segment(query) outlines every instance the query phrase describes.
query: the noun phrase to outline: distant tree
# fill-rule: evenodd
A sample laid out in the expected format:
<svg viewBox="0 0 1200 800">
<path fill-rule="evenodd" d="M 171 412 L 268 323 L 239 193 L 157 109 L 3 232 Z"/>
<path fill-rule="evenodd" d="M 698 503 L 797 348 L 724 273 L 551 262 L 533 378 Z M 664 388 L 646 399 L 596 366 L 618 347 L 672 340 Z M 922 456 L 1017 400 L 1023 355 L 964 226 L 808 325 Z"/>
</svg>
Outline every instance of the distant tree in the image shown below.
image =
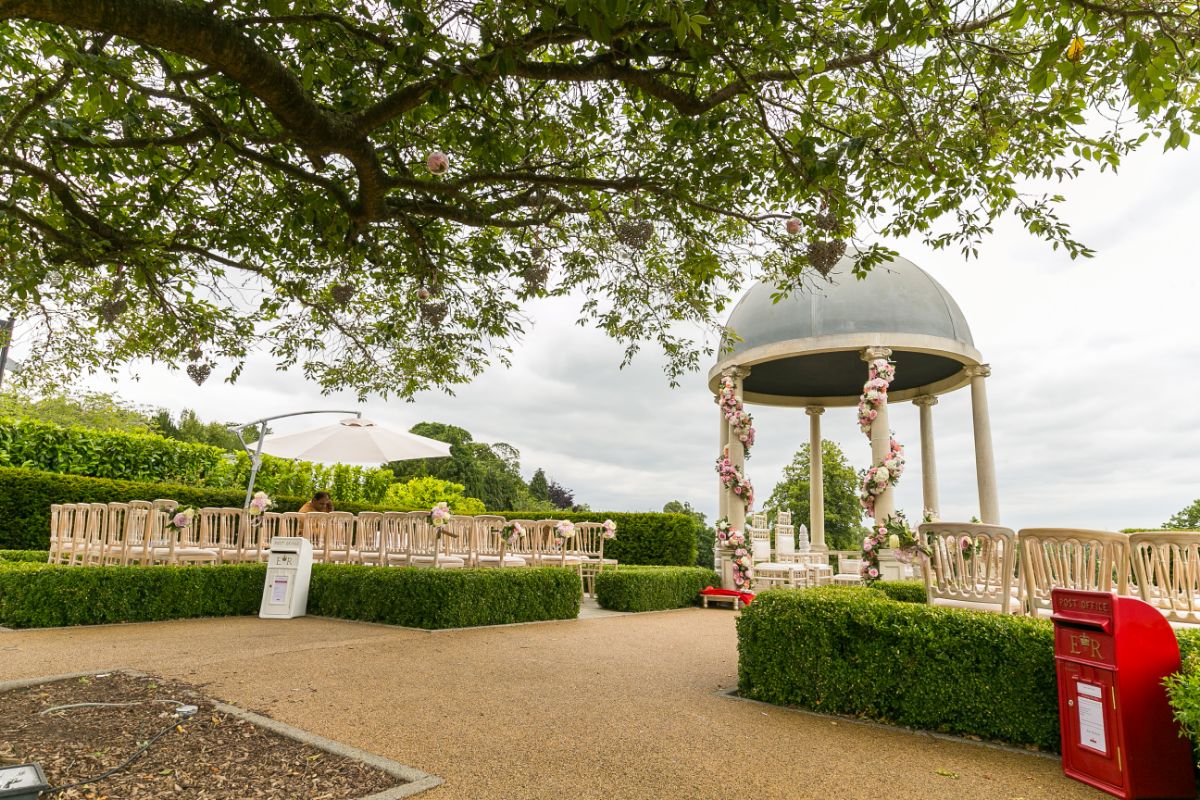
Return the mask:
<svg viewBox="0 0 1200 800">
<path fill-rule="evenodd" d="M 556 481 L 551 481 L 548 486 L 547 491 L 547 495 L 550 502 L 558 509 L 570 509 L 575 505 L 574 500 L 574 492 L 562 486 Z"/>
<path fill-rule="evenodd" d="M 67 426 L 75 425 L 104 430 L 115 430 L 127 432 L 147 432 L 154 429 L 153 421 L 147 411 L 123 400 L 113 393 L 86 392 L 78 395 L 59 393 L 35 396 L 12 390 L 0 392 L 0 416 L 30 419 Z"/>
<path fill-rule="evenodd" d="M 715 538 L 715 530 L 707 526 L 705 514 L 693 508 L 689 502 L 673 500 L 665 504 L 663 508 L 663 513 L 676 513 L 688 515 L 695 521 L 697 536 L 697 566 L 714 568 L 713 549 Z"/>
<path fill-rule="evenodd" d="M 529 492 L 533 498 L 541 500 L 548 500 L 548 482 L 543 469 L 539 468 L 535 472 L 529 483 Z"/>
<path fill-rule="evenodd" d="M 388 488 L 386 502 L 397 506 L 419 510 L 429 509 L 439 502 L 446 502 L 453 513 L 469 515 L 481 514 L 485 512 L 484 503 L 477 498 L 464 496 L 464 487 L 460 484 L 426 476 L 413 479 L 405 483 L 394 483 Z"/>
<path fill-rule="evenodd" d="M 218 422 L 202 422 L 195 411 L 186 408 L 181 412 L 176 422 L 167 409 L 159 409 L 153 414 L 152 421 L 155 431 L 166 437 L 182 441 L 213 445 L 227 450 L 238 451 L 242 449 L 241 443 L 236 435 L 228 429 L 226 424 Z M 249 429 L 242 433 L 247 443 L 257 440 L 257 429 Z"/>
<path fill-rule="evenodd" d="M 862 522 L 863 511 L 857 495 L 858 476 L 838 445 L 826 439 L 822 444 L 825 538 L 827 546 L 833 549 L 857 549 L 865 532 Z M 806 443 L 795 455 L 791 463 L 785 467 L 781 481 L 776 485 L 766 504 L 769 509 L 791 511 L 795 525 L 806 524 L 811 529 L 809 496 L 810 448 Z"/>
<path fill-rule="evenodd" d="M 1200 529 L 1200 498 L 1174 515 L 1162 526 L 1167 529 L 1192 530 Z"/>
</svg>

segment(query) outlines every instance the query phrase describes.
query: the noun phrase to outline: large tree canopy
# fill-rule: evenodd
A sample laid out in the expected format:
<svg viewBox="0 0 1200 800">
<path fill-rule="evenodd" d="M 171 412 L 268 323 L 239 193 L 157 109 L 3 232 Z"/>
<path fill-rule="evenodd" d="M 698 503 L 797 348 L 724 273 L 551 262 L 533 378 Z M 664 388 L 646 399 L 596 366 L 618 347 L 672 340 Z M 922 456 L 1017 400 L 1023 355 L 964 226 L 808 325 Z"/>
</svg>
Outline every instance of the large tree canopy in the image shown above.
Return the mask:
<svg viewBox="0 0 1200 800">
<path fill-rule="evenodd" d="M 672 376 L 696 366 L 706 345 L 679 323 L 710 324 L 733 288 L 752 271 L 801 287 L 862 231 L 924 235 L 930 243 L 973 251 L 999 215 L 1015 212 L 1031 232 L 1076 255 L 1087 251 L 1055 216 L 1055 197 L 1019 193 L 1028 180 L 1071 178 L 1086 160 L 1112 167 L 1148 133 L 1163 135 L 1168 147 L 1184 146 L 1197 126 L 1197 12 L 1195 0 L 730 0 L 359 0 L 0 0 L 0 282 L 34 347 L 28 377 L 53 369 L 113 368 L 142 356 L 183 367 L 201 381 L 219 358 L 241 367 L 250 352 L 268 351 L 281 366 L 299 365 L 324 387 L 401 394 L 468 380 L 520 337 L 532 298 L 575 290 L 587 298 L 581 312 L 634 352 L 643 341 L 664 347 Z M 860 267 L 876 264 L 883 251 L 866 247 Z"/>
</svg>

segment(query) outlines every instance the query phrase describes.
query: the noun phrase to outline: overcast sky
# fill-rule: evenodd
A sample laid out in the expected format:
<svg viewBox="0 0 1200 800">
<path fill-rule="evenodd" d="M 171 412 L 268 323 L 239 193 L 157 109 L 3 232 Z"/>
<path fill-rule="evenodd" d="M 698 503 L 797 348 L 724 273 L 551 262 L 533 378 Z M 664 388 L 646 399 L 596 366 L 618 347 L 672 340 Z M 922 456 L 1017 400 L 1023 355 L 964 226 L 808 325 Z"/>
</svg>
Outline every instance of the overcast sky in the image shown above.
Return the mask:
<svg viewBox="0 0 1200 800">
<path fill-rule="evenodd" d="M 1195 449 L 1200 438 L 1200 370 L 1196 228 L 1200 219 L 1200 152 L 1161 154 L 1152 142 L 1116 175 L 1094 172 L 1060 190 L 1069 198 L 1063 214 L 1080 238 L 1099 252 L 1095 259 L 1073 262 L 1010 223 L 986 240 L 979 259 L 965 263 L 957 253 L 932 252 L 917 242 L 890 243 L 946 286 L 966 315 L 977 347 L 994 369 L 988 383 L 1003 523 L 1011 527 L 1054 526 L 1116 528 L 1159 524 L 1200 495 Z M 367 416 L 402 429 L 426 419 L 464 426 L 482 441 L 506 441 L 519 449 L 526 478 L 539 466 L 596 510 L 658 510 L 669 499 L 687 500 L 712 518 L 716 503 L 717 412 L 700 373 L 671 390 L 651 347 L 627 369 L 618 369 L 622 352 L 602 334 L 573 325 L 578 300 L 548 300 L 509 368 L 495 367 L 452 397 L 430 393 L 413 403 L 373 401 L 362 406 Z M 93 386 L 148 405 L 196 409 L 204 419 L 242 420 L 294 410 L 357 407 L 352 396 L 323 397 L 297 373 L 277 373 L 264 363 L 231 387 L 214 378 L 199 389 L 184 375 L 146 364 L 116 381 L 93 379 Z M 978 512 L 968 390 L 943 396 L 934 413 L 943 519 L 965 519 Z M 808 437 L 804 411 L 752 407 L 759 438 L 747 471 L 764 500 L 795 451 Z M 891 408 L 892 427 L 908 451 L 910 467 L 898 487 L 897 505 L 918 519 L 921 511 L 917 409 L 906 403 Z M 869 462 L 869 446 L 856 427 L 852 409 L 830 409 L 822 419 L 826 436 L 837 441 L 859 469 Z M 312 417 L 279 431 L 316 424 Z"/>
</svg>

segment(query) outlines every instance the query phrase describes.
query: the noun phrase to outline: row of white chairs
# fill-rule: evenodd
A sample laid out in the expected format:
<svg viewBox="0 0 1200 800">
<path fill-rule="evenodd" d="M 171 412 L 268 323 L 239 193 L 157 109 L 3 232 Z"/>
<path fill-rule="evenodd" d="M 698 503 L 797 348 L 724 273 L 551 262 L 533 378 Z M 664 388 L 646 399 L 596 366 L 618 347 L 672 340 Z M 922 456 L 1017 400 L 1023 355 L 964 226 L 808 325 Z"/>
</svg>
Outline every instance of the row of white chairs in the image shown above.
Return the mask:
<svg viewBox="0 0 1200 800">
<path fill-rule="evenodd" d="M 918 530 L 932 552 L 925 580 L 929 603 L 972 609 L 1045 616 L 1051 613 L 1051 590 L 1057 588 L 1110 592 L 1139 598 L 1159 609 L 1174 625 L 1200 625 L 1200 531 L 1148 531 L 1129 534 L 1081 529 L 1023 529 L 1018 532 L 999 525 L 936 522 L 922 524 Z"/>
<path fill-rule="evenodd" d="M 179 504 L 169 500 L 118 503 L 65 504 L 51 506 L 50 562 L 70 565 L 231 563 L 267 561 L 272 536 L 304 537 L 311 543 L 316 562 L 443 568 L 553 566 L 577 570 L 588 592 L 594 591 L 594 576 L 601 570 L 618 568 L 617 560 L 604 556 L 604 529 L 602 523 L 575 522 L 573 536 L 562 540 L 557 533 L 558 520 L 511 520 L 496 515 L 452 516 L 441 527 L 431 525 L 428 512 L 331 512 L 327 513 L 269 512 L 253 516 L 241 508 L 201 508 L 187 526 L 176 530 L 169 524 Z M 516 523 L 524 532 L 510 545 L 508 533 Z"/>
</svg>

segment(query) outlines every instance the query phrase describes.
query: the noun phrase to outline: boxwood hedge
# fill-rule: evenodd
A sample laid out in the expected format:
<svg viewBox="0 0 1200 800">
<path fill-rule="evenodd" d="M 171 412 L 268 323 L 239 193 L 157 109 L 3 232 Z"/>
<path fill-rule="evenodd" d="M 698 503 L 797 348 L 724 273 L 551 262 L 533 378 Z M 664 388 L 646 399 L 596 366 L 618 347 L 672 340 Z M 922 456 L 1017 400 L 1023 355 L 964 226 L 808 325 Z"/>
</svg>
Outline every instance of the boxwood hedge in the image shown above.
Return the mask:
<svg viewBox="0 0 1200 800">
<path fill-rule="evenodd" d="M 617 611 L 636 612 L 681 608 L 694 603 L 699 592 L 706 587 L 718 584 L 718 578 L 712 570 L 698 567 L 642 567 L 636 566 L 604 571 L 597 575 L 595 589 L 597 602 L 601 607 Z"/>
<path fill-rule="evenodd" d="M 617 559 L 621 564 L 691 566 L 697 562 L 697 526 L 692 518 L 683 514 L 652 512 L 516 512 L 496 512 L 510 519 L 566 519 L 576 522 L 600 522 L 611 518 L 617 525 L 617 538 L 605 543 L 605 557 Z"/>
<path fill-rule="evenodd" d="M 874 719 L 922 729 L 970 735 L 1056 751 L 1060 748 L 1052 624 L 1047 620 L 927 606 L 911 601 L 897 603 L 876 588 L 834 587 L 800 591 L 770 591 L 759 595 L 738 619 L 740 693 L 767 702 Z M 1172 705 L 1194 741 L 1200 733 L 1200 631 L 1176 631 L 1184 661 L 1184 674 L 1169 680 Z M 894 592 L 902 597 L 916 592 L 906 588 Z"/>
<path fill-rule="evenodd" d="M 0 624 L 16 627 L 44 627 L 258 614 L 266 565 L 80 567 L 0 562 Z M 575 618 L 579 611 L 581 588 L 577 574 L 564 569 L 438 570 L 323 564 L 313 565 L 308 614 L 427 628 L 442 628 Z"/>
<path fill-rule="evenodd" d="M 0 562 L 16 562 L 43 563 L 48 562 L 49 552 L 45 550 L 0 550 Z"/>
<path fill-rule="evenodd" d="M 309 614 L 432 629 L 504 624 L 545 620 L 574 619 L 579 615 L 581 588 L 578 573 L 560 568 L 513 569 L 450 569 L 384 568 L 367 566 L 322 564 L 314 565 L 309 602 Z"/>
</svg>

